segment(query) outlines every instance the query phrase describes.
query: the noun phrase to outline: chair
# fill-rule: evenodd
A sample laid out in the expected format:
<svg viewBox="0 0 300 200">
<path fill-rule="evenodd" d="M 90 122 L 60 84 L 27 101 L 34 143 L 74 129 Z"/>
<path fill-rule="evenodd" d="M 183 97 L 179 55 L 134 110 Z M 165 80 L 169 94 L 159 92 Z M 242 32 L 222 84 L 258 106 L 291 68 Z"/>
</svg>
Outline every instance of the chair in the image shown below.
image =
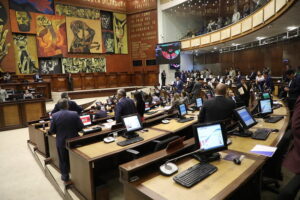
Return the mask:
<svg viewBox="0 0 300 200">
<path fill-rule="evenodd" d="M 294 200 L 296 196 L 300 189 L 300 174 L 297 174 L 283 187 L 279 194 L 278 199 L 279 200 Z"/>
<path fill-rule="evenodd" d="M 282 161 L 283 163 L 284 156 L 288 150 L 292 136 L 292 131 L 291 129 L 286 131 L 278 145 L 275 153 L 266 163 L 263 169 L 263 180 L 262 189 L 270 191 L 278 194 L 280 185 L 277 180 L 283 180 L 281 169 Z"/>
</svg>

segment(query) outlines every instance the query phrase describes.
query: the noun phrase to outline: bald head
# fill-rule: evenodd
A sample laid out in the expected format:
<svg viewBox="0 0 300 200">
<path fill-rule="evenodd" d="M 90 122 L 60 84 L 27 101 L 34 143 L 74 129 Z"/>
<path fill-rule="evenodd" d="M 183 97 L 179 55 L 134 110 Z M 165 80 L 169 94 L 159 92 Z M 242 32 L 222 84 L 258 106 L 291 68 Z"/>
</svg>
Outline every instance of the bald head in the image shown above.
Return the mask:
<svg viewBox="0 0 300 200">
<path fill-rule="evenodd" d="M 225 84 L 221 83 L 219 83 L 216 87 L 215 91 L 216 95 L 220 95 L 225 96 L 226 95 L 226 91 L 227 87 Z"/>
</svg>

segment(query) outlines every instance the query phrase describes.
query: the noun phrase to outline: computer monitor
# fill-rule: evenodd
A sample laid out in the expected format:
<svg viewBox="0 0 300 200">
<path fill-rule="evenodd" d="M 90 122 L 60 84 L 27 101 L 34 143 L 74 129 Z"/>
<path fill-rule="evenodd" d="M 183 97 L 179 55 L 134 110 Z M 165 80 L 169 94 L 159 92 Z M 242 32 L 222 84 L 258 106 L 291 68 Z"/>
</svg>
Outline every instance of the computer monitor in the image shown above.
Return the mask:
<svg viewBox="0 0 300 200">
<path fill-rule="evenodd" d="M 90 116 L 91 115 L 83 115 L 81 116 L 80 117 L 80 118 L 84 126 L 87 126 L 92 124 L 92 122 Z"/>
<path fill-rule="evenodd" d="M 271 97 L 270 93 L 264 92 L 266 93 L 262 93 L 262 99 L 271 99 Z"/>
<path fill-rule="evenodd" d="M 235 114 L 238 118 L 241 124 L 243 129 L 248 129 L 257 124 L 257 122 L 250 113 L 244 105 L 243 107 L 242 107 L 235 109 Z"/>
<path fill-rule="evenodd" d="M 203 103 L 202 98 L 197 98 L 196 101 L 196 107 L 198 108 L 202 107 Z"/>
<path fill-rule="evenodd" d="M 132 114 L 130 115 L 122 116 L 122 121 L 126 129 L 126 133 L 124 135 L 125 138 L 129 138 L 136 137 L 138 136 L 138 134 L 134 132 L 143 129 L 142 123 L 140 118 L 138 114 Z"/>
<path fill-rule="evenodd" d="M 267 115 L 273 113 L 272 104 L 271 99 L 263 99 L 259 100 L 259 110 L 262 115 Z"/>
<path fill-rule="evenodd" d="M 187 113 L 187 109 L 185 104 L 181 104 L 178 106 L 179 116 L 180 118 L 184 118 L 184 117 Z"/>
<path fill-rule="evenodd" d="M 145 102 L 145 111 L 149 111 L 150 110 L 150 106 L 149 102 Z"/>
<path fill-rule="evenodd" d="M 211 161 L 216 160 L 220 158 L 219 154 L 217 152 L 228 149 L 227 148 L 227 139 L 226 132 L 221 122 L 215 122 L 211 123 L 207 123 L 194 125 L 193 128 L 195 143 L 196 150 L 201 148 L 204 151 L 198 154 L 197 153 L 197 158 L 204 162 L 207 161 Z"/>
</svg>

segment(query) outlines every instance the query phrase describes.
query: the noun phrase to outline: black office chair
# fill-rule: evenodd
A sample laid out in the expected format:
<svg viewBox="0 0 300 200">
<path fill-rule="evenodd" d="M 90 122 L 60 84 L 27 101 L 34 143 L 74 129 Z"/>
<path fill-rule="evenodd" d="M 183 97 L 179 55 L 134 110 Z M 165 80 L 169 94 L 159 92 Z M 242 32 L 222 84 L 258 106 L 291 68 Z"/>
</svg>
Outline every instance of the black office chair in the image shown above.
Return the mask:
<svg viewBox="0 0 300 200">
<path fill-rule="evenodd" d="M 274 155 L 268 160 L 267 161 L 263 168 L 263 180 L 262 189 L 270 191 L 274 193 L 279 194 L 279 189 L 280 185 L 278 181 L 282 181 L 283 179 L 282 173 L 281 171 L 281 167 L 284 157 L 284 156 L 287 152 L 292 138 L 292 130 L 287 130 L 283 136 L 277 147 L 277 149 Z"/>
<path fill-rule="evenodd" d="M 282 188 L 282 189 L 279 194 L 278 199 L 279 200 L 293 200 L 295 199 L 297 194 L 300 190 L 300 174 L 296 175 Z"/>
</svg>

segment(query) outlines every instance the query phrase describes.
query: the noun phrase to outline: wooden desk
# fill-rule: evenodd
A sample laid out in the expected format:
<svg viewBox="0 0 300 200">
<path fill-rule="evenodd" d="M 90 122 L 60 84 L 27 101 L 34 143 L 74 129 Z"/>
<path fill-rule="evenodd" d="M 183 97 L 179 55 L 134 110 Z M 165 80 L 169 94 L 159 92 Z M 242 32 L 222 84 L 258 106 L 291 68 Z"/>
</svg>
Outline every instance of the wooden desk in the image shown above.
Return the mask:
<svg viewBox="0 0 300 200">
<path fill-rule="evenodd" d="M 17 129 L 15 128 L 27 127 L 27 122 L 37 120 L 41 117 L 46 115 L 45 99 L 33 99 L 31 100 L 23 100 L 8 102 L 1 102 L 0 105 L 0 131 L 4 130 Z"/>
<path fill-rule="evenodd" d="M 125 199 L 135 200 L 140 199 L 172 199 L 180 200 L 178 199 L 198 200 L 201 196 L 201 199 L 224 199 L 237 189 L 239 186 L 249 179 L 252 175 L 256 173 L 258 168 L 262 167 L 263 160 L 253 156 L 246 156 L 241 165 L 236 165 L 231 161 L 223 160 L 215 161 L 211 163 L 218 168 L 217 172 L 211 175 L 203 181 L 189 189 L 181 186 L 173 181 L 173 176 L 169 177 L 164 176 L 159 173 L 158 169 L 154 169 L 154 172 L 144 176 L 144 177 L 135 183 L 124 182 L 124 187 Z M 187 158 L 177 163 L 179 168 L 179 173 L 200 162 L 191 158 Z"/>
<path fill-rule="evenodd" d="M 119 157 L 128 149 L 141 146 L 146 144 L 150 142 L 155 139 L 158 139 L 171 133 L 166 131 L 149 128 L 147 132 L 138 132 L 144 140 L 124 147 L 118 146 L 115 142 L 106 144 L 102 141 L 76 148 L 69 148 L 71 178 L 73 182 L 76 189 L 86 198 L 90 200 L 96 199 L 95 194 L 95 188 L 96 174 L 99 168 L 104 165 L 105 161 L 104 160 L 110 157 Z M 121 141 L 126 140 L 119 136 L 116 140 Z M 121 160 L 117 162 L 122 162 Z M 103 173 L 102 171 L 98 173 Z"/>
<path fill-rule="evenodd" d="M 43 127 L 43 123 L 38 123 L 40 122 L 35 123 L 31 123 L 28 125 L 29 137 L 29 142 L 34 145 L 36 146 L 38 152 L 42 154 L 45 157 L 49 157 L 48 139 L 46 133 L 46 132 L 49 128 L 50 123 L 49 122 L 44 122 L 45 130 L 41 127 Z"/>
</svg>

